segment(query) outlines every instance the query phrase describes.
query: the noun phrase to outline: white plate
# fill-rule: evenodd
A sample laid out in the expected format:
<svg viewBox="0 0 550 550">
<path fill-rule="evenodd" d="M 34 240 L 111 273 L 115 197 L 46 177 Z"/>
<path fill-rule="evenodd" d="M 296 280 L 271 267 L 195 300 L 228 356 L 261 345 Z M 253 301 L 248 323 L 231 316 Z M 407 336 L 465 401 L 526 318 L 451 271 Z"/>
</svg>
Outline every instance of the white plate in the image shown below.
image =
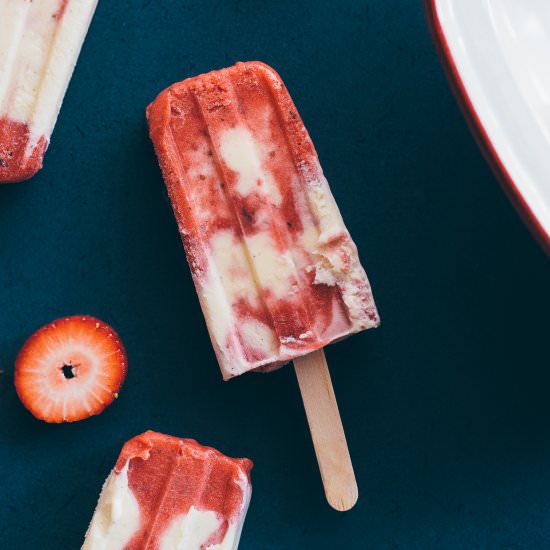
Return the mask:
<svg viewBox="0 0 550 550">
<path fill-rule="evenodd" d="M 448 76 L 474 134 L 512 201 L 525 221 L 546 250 L 550 252 L 550 0 L 426 0 L 425 4 L 432 33 Z"/>
</svg>

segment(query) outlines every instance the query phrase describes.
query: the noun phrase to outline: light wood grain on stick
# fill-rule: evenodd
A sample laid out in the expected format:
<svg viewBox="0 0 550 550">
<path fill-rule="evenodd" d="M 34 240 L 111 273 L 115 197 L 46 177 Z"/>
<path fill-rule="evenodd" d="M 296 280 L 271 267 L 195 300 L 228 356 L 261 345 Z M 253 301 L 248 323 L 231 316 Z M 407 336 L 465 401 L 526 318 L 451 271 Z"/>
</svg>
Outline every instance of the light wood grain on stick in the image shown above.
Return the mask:
<svg viewBox="0 0 550 550">
<path fill-rule="evenodd" d="M 324 352 L 322 349 L 294 360 L 294 364 L 311 434 L 327 499 L 330 505 L 335 509 L 341 511 L 347 511 L 354 506 L 358 498 L 358 489 L 344 431 L 339 412 Z"/>
</svg>

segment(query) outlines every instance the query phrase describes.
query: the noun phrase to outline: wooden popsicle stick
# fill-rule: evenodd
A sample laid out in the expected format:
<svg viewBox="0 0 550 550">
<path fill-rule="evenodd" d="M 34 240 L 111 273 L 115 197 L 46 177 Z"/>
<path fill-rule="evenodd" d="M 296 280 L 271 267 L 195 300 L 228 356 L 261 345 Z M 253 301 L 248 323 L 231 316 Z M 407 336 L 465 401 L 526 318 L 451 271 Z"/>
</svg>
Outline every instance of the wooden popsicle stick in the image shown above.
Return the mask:
<svg viewBox="0 0 550 550">
<path fill-rule="evenodd" d="M 320 471 L 327 500 L 331 507 L 339 511 L 346 511 L 351 509 L 358 500 L 358 489 L 344 431 L 339 412 L 324 351 L 320 349 L 305 356 L 293 360 Z"/>
</svg>

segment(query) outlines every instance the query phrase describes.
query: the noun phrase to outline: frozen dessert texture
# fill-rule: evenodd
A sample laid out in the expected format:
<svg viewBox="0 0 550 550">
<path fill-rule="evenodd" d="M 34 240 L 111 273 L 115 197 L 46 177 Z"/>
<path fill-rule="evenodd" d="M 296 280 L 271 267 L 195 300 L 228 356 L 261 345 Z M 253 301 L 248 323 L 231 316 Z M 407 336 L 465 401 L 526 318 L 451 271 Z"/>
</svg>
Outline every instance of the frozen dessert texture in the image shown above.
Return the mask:
<svg viewBox="0 0 550 550">
<path fill-rule="evenodd" d="M 367 276 L 360 262 L 356 247 L 343 221 L 319 162 L 313 143 L 281 79 L 273 69 L 260 62 L 248 62 L 179 82 L 164 90 L 147 109 L 150 132 L 164 177 L 212 342 L 225 380 L 251 370 L 271 370 L 349 335 L 378 325 L 379 319 Z"/>
<path fill-rule="evenodd" d="M 40 169 L 64 96 L 98 0 L 0 0 L 0 182 L 15 182 L 30 178 Z"/>
<path fill-rule="evenodd" d="M 149 431 L 132 439 L 125 444 L 114 468 L 105 483 L 85 540 L 82 550 L 209 550 L 233 550 L 237 549 L 251 494 L 250 471 L 253 463 L 247 459 L 231 459 L 213 448 L 205 447 L 190 439 L 182 439 Z"/>
</svg>

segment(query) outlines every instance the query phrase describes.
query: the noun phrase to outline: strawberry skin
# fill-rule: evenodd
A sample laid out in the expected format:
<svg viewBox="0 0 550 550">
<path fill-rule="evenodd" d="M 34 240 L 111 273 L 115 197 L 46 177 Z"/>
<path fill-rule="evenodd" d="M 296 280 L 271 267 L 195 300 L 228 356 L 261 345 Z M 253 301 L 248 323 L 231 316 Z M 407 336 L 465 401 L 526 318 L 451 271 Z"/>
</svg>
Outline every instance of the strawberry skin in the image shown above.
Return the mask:
<svg viewBox="0 0 550 550">
<path fill-rule="evenodd" d="M 28 339 L 18 354 L 15 364 L 14 380 L 17 393 L 23 404 L 35 417 L 50 423 L 71 422 L 87 418 L 100 413 L 116 398 L 127 373 L 127 357 L 125 349 L 118 335 L 113 328 L 97 318 L 82 315 L 60 318 L 42 327 Z"/>
</svg>

